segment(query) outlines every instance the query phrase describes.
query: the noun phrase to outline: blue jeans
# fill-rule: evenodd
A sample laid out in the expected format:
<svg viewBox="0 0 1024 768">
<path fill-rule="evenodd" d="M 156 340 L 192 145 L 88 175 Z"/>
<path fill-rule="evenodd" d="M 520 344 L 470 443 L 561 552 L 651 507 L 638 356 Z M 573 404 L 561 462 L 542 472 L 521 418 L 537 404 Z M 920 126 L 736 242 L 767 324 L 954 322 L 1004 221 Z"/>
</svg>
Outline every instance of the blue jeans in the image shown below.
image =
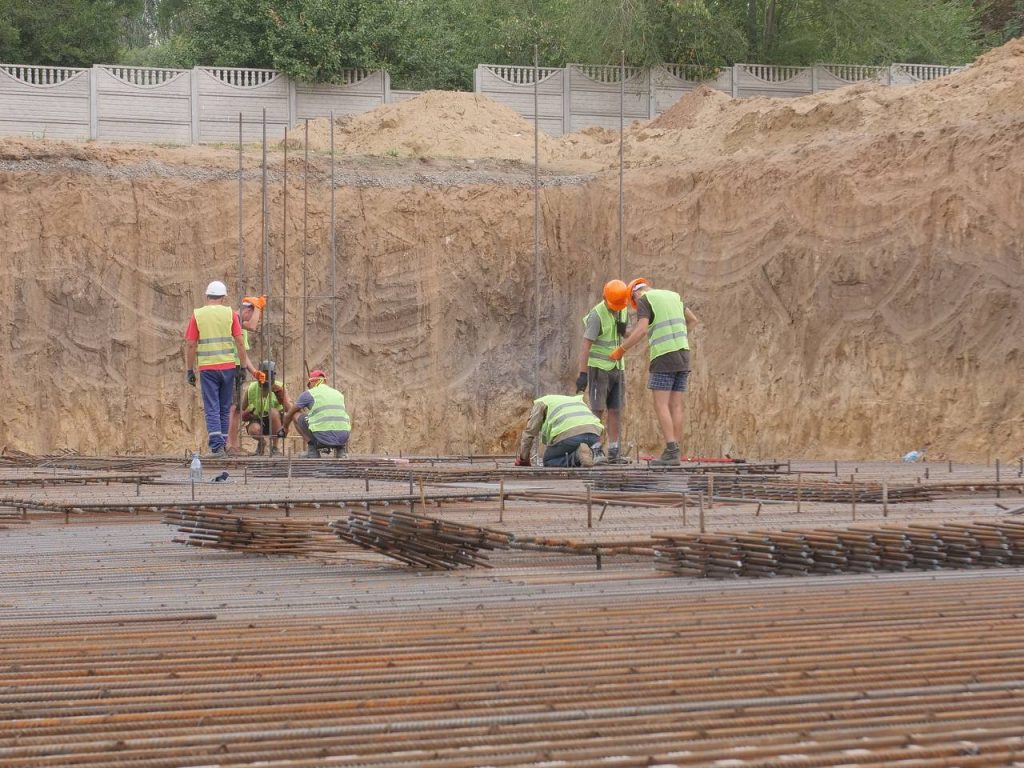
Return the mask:
<svg viewBox="0 0 1024 768">
<path fill-rule="evenodd" d="M 543 466 L 548 467 L 572 467 L 577 466 L 574 454 L 579 445 L 584 444 L 592 446 L 600 442 L 600 434 L 586 433 L 553 443 L 546 448 L 543 459 Z"/>
<path fill-rule="evenodd" d="M 204 407 L 205 420 L 208 433 L 208 443 L 211 451 L 223 450 L 226 445 L 229 428 L 230 411 L 235 370 L 232 368 L 223 370 L 200 370 L 200 378 Z"/>
</svg>

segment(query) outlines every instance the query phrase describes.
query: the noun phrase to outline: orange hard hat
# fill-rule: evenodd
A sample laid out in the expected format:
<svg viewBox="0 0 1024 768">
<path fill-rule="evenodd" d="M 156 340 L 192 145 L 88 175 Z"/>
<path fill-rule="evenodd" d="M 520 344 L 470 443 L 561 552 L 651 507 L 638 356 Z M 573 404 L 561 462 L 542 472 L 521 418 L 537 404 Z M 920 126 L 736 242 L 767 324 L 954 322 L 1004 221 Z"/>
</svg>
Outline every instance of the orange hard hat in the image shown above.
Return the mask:
<svg viewBox="0 0 1024 768">
<path fill-rule="evenodd" d="M 604 285 L 603 296 L 609 308 L 613 311 L 620 311 L 626 307 L 629 297 L 629 290 L 624 282 L 618 279 L 614 279 L 609 281 Z"/>
<path fill-rule="evenodd" d="M 651 281 L 645 278 L 636 278 L 629 282 L 627 289 L 628 291 L 630 305 L 635 309 L 637 306 L 636 300 L 634 294 L 635 289 L 641 285 L 650 287 Z"/>
</svg>

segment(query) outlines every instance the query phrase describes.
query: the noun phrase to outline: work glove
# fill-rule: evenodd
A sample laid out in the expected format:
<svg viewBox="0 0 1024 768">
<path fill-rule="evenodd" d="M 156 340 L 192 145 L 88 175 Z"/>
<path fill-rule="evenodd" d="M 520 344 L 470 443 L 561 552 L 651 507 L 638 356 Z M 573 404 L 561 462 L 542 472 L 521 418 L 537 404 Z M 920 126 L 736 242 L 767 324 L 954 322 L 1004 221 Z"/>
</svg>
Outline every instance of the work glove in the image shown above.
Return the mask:
<svg viewBox="0 0 1024 768">
<path fill-rule="evenodd" d="M 258 381 L 261 385 L 265 383 L 267 377 L 265 372 L 257 370 L 253 375 L 256 381 Z"/>
<path fill-rule="evenodd" d="M 585 391 L 587 387 L 588 383 L 588 371 L 581 371 L 576 380 L 576 391 L 577 393 Z"/>
<path fill-rule="evenodd" d="M 514 462 L 514 466 L 521 467 L 527 467 L 531 466 L 530 461 L 517 457 Z"/>
<path fill-rule="evenodd" d="M 287 434 L 286 430 L 284 428 L 277 430 L 276 436 L 279 438 L 285 438 Z"/>
<path fill-rule="evenodd" d="M 613 361 L 617 361 L 621 359 L 624 355 L 626 350 L 622 346 L 618 346 L 610 353 L 609 358 Z"/>
<path fill-rule="evenodd" d="M 187 374 L 187 380 L 188 384 L 192 386 L 196 386 L 197 379 L 195 371 L 192 369 L 188 369 Z"/>
</svg>

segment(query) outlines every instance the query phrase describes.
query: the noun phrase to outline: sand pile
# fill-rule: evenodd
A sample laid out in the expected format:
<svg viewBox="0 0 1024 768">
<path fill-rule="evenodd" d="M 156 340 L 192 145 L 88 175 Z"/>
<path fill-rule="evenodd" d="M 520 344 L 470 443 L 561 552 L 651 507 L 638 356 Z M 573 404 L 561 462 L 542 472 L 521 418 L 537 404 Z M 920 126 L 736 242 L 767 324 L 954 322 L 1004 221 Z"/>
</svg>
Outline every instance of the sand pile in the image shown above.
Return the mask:
<svg viewBox="0 0 1024 768">
<path fill-rule="evenodd" d="M 472 93 L 429 91 L 407 101 L 383 106 L 363 114 L 335 119 L 335 143 L 337 151 L 345 154 L 429 158 L 486 158 L 532 162 L 534 157 L 534 126 L 511 109 L 487 97 Z M 317 120 L 310 123 L 310 148 L 327 151 L 330 146 L 330 120 Z M 546 158 L 551 139 L 541 132 L 540 139 L 541 158 Z"/>
</svg>

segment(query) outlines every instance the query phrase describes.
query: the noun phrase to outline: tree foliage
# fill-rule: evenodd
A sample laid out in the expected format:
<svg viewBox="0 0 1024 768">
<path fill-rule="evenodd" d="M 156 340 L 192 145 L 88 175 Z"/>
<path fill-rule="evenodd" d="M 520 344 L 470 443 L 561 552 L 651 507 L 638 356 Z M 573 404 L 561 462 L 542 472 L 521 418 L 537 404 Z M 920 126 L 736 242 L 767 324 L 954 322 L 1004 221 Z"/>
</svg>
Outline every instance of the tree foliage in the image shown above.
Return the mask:
<svg viewBox="0 0 1024 768">
<path fill-rule="evenodd" d="M 87 66 L 94 63 L 119 61 L 123 48 L 123 39 L 126 26 L 142 12 L 142 0 L 4 0 L 0 0 L 0 61 L 63 66 Z"/>
<path fill-rule="evenodd" d="M 0 59 L 28 63 L 86 64 L 116 60 L 160 66 L 218 65 L 275 68 L 306 81 L 335 81 L 350 67 L 387 67 L 397 88 L 471 88 L 473 69 L 477 63 L 531 64 L 536 46 L 542 66 L 561 66 L 569 62 L 618 64 L 623 51 L 628 64 L 645 65 L 660 61 L 692 65 L 705 71 L 738 62 L 804 65 L 819 62 L 881 64 L 897 61 L 959 64 L 970 60 L 987 44 L 1001 42 L 1024 27 L 1024 0 L 519 0 L 309 0 L 0 0 Z"/>
</svg>

